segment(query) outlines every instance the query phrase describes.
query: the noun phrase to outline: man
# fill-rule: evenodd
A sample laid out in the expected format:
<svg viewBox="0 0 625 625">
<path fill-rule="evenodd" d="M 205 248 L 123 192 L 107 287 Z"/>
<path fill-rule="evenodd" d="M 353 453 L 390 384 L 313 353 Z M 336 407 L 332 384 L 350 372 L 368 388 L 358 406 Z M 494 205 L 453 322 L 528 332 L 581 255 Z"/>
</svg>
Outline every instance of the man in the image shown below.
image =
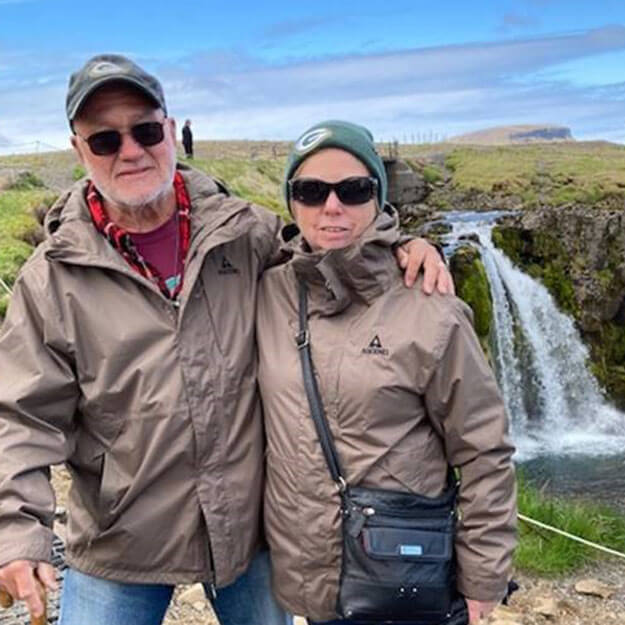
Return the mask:
<svg viewBox="0 0 625 625">
<path fill-rule="evenodd" d="M 193 158 L 193 137 L 191 129 L 191 120 L 187 119 L 184 124 L 182 131 L 182 141 L 185 153 L 185 158 Z"/>
<path fill-rule="evenodd" d="M 175 164 L 175 130 L 159 81 L 129 60 L 116 54 L 94 57 L 70 79 L 67 103 L 72 145 L 88 173 L 88 181 L 78 183 L 60 198 L 46 218 L 47 239 L 21 269 L 0 338 L 0 587 L 26 602 L 34 615 L 43 611 L 37 583 L 54 588 L 54 573 L 50 565 L 54 495 L 49 483 L 49 465 L 65 462 L 72 475 L 67 534 L 67 572 L 62 590 L 60 625 L 160 624 L 176 583 L 203 582 L 222 625 L 256 623 L 283 625 L 285 617 L 269 591 L 267 553 L 259 549 L 263 440 L 255 361 L 254 315 L 258 276 L 276 257 L 278 217 L 230 195 L 211 178 Z M 441 263 L 434 250 L 425 248 L 426 279 L 431 290 Z M 419 263 L 411 263 L 405 279 L 413 283 Z M 447 272 L 439 275 L 439 291 L 449 288 Z M 418 261 L 424 250 L 413 244 L 412 257 Z"/>
</svg>

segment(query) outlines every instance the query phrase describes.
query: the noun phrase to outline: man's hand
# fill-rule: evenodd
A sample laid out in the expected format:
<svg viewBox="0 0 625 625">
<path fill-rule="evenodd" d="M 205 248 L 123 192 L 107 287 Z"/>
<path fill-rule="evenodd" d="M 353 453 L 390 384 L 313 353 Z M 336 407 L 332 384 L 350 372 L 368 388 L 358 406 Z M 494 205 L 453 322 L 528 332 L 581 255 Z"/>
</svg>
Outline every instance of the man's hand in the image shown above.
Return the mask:
<svg viewBox="0 0 625 625">
<path fill-rule="evenodd" d="M 396 253 L 397 261 L 401 268 L 405 269 L 404 282 L 407 287 L 413 287 L 420 269 L 423 268 L 424 274 L 422 289 L 427 294 L 431 294 L 435 287 L 442 294 L 455 294 L 453 280 L 437 249 L 422 238 L 416 238 L 397 248 Z"/>
<path fill-rule="evenodd" d="M 469 617 L 469 625 L 476 625 L 483 619 L 484 619 L 493 611 L 497 604 L 497 602 L 488 602 L 469 599 L 467 597 L 466 602 L 468 607 Z"/>
<path fill-rule="evenodd" d="M 31 623 L 41 622 L 41 618 L 45 613 L 46 609 L 45 602 L 45 589 L 56 590 L 57 586 L 55 571 L 51 564 L 44 562 L 34 562 L 26 560 L 16 560 L 0 568 L 0 590 L 6 592 L 11 598 L 25 601 L 31 616 Z M 8 603 L 6 595 L 3 595 L 3 603 Z"/>
</svg>

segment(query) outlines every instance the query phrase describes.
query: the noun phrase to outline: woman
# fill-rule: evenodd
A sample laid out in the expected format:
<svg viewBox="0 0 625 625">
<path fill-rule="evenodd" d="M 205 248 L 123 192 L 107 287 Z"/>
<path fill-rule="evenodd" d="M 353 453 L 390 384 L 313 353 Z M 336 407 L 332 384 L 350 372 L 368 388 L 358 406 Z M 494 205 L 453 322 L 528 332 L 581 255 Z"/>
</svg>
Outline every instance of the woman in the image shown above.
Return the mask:
<svg viewBox="0 0 625 625">
<path fill-rule="evenodd" d="M 265 500 L 266 533 L 271 549 L 275 594 L 289 611 L 319 622 L 337 619 L 337 599 L 341 569 L 341 499 L 330 476 L 310 412 L 294 336 L 298 333 L 298 281 L 307 285 L 310 341 L 321 397 L 348 484 L 438 497 L 446 488 L 449 465 L 460 473 L 458 505 L 461 517 L 456 532 L 457 589 L 466 599 L 472 624 L 488 614 L 505 595 L 515 539 L 515 486 L 506 419 L 496 384 L 473 331 L 468 306 L 452 296 L 424 296 L 419 289 L 405 289 L 391 251 L 399 236 L 396 212 L 386 204 L 387 178 L 368 130 L 350 123 L 331 121 L 314 126 L 297 141 L 286 168 L 286 200 L 296 224 L 285 227 L 283 234 L 290 261 L 265 273 L 261 282 L 257 323 L 260 363 L 259 378 L 264 407 L 267 439 L 267 474 Z"/>
</svg>

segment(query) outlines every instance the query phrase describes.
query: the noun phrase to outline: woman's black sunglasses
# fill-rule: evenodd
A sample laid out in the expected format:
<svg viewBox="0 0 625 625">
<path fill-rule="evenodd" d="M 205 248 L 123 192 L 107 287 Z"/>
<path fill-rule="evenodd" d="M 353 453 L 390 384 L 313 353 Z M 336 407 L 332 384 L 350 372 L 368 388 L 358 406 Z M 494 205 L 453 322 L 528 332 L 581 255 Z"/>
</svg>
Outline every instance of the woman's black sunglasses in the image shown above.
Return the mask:
<svg viewBox="0 0 625 625">
<path fill-rule="evenodd" d="M 86 138 L 82 137 L 87 143 L 91 151 L 94 155 L 103 156 L 111 155 L 117 153 L 122 143 L 122 133 L 117 130 L 105 130 L 93 134 Z M 163 123 L 159 121 L 141 122 L 131 127 L 129 132 L 135 141 L 142 146 L 147 147 L 151 147 L 163 141 L 164 137 L 164 132 Z"/>
<path fill-rule="evenodd" d="M 378 183 L 377 178 L 362 176 L 355 176 L 347 178 L 335 183 L 331 183 L 313 178 L 296 178 L 288 181 L 289 197 L 307 206 L 318 206 L 324 204 L 333 189 L 339 200 L 346 205 L 354 205 L 363 204 L 371 200 L 376 195 Z"/>
</svg>

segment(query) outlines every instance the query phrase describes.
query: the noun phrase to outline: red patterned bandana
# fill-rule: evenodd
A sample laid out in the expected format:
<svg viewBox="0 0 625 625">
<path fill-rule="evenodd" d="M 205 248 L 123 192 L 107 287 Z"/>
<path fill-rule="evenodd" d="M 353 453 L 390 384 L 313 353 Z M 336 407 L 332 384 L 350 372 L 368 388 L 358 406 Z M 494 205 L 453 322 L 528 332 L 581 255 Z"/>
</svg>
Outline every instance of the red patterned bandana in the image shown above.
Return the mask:
<svg viewBox="0 0 625 625">
<path fill-rule="evenodd" d="M 174 291 L 170 292 L 164 278 L 156 268 L 140 255 L 133 242 L 130 234 L 111 220 L 103 205 L 101 196 L 91 181 L 88 186 L 86 198 L 93 222 L 97 229 L 122 256 L 131 267 L 141 275 L 154 282 L 166 298 L 176 301 L 182 288 L 185 265 L 190 243 L 190 217 L 191 203 L 181 174 L 176 171 L 173 183 L 177 204 L 179 231 L 179 251 L 180 279 Z"/>
</svg>

